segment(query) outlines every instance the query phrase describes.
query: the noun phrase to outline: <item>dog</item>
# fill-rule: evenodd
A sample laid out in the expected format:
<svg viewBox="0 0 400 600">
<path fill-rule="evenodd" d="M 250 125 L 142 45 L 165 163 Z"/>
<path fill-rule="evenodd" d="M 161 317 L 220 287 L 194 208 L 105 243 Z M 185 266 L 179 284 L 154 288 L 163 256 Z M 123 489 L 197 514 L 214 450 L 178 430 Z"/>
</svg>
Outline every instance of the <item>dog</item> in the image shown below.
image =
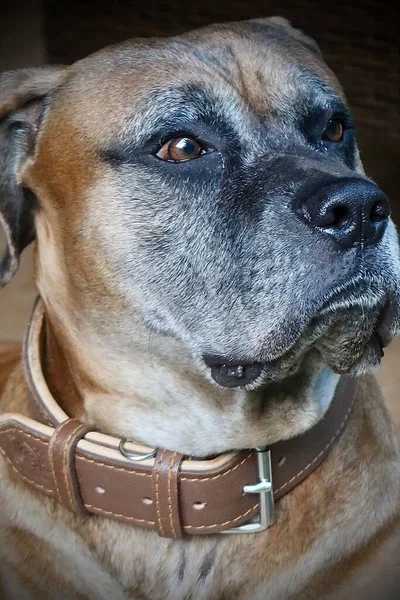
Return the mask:
<svg viewBox="0 0 400 600">
<path fill-rule="evenodd" d="M 317 44 L 282 18 L 274 17 L 212 26 L 167 39 L 139 39 L 106 48 L 70 66 L 56 66 L 5 73 L 0 80 L 0 212 L 7 239 L 0 275 L 3 285 L 17 272 L 21 251 L 35 239 L 35 280 L 41 300 L 27 342 L 29 370 L 40 367 L 56 413 L 72 418 L 55 426 L 57 440 L 73 422 L 62 459 L 76 446 L 84 451 L 93 430 L 110 440 L 123 438 L 162 451 L 154 484 L 168 490 L 170 520 L 157 514 L 158 532 L 99 514 L 69 510 L 61 501 L 65 462 L 48 475 L 40 451 L 52 421 L 36 411 L 30 379 L 18 348 L 2 349 L 2 433 L 10 436 L 2 447 L 0 498 L 2 597 L 8 599 L 295 600 L 397 597 L 393 563 L 400 544 L 399 496 L 400 464 L 395 432 L 372 372 L 380 363 L 383 350 L 399 332 L 400 274 L 399 247 L 387 197 L 364 172 L 357 148 L 353 119 L 340 84 L 323 59 Z M 264 531 L 200 535 L 164 535 L 179 526 L 171 518 L 180 461 L 185 457 L 209 463 L 232 452 L 255 448 L 266 469 L 267 449 L 295 438 L 300 455 L 310 450 L 307 433 L 326 424 L 341 380 L 355 382 L 355 392 L 339 430 L 306 467 L 324 461 L 275 504 L 275 515 Z M 37 427 L 37 449 L 16 425 L 5 429 L 5 420 Z M 29 485 L 30 471 L 54 483 L 59 496 L 45 484 Z M 43 344 L 39 360 L 29 358 L 34 338 Z M 123 486 L 111 501 L 129 501 L 129 489 Z M 271 491 L 270 480 L 263 470 L 260 495 Z M 127 441 L 119 447 L 128 459 L 138 460 Z M 225 484 L 223 504 L 229 510 L 233 488 Z M 78 506 L 73 485 L 65 482 L 71 505 Z M 52 438 L 50 456 L 56 466 L 57 443 Z M 164 475 L 160 465 L 165 451 L 170 458 Z M 43 340 L 37 330 L 38 318 L 46 324 Z M 100 485 L 93 493 L 107 495 Z M 109 441 L 107 452 L 118 452 Z"/>
</svg>

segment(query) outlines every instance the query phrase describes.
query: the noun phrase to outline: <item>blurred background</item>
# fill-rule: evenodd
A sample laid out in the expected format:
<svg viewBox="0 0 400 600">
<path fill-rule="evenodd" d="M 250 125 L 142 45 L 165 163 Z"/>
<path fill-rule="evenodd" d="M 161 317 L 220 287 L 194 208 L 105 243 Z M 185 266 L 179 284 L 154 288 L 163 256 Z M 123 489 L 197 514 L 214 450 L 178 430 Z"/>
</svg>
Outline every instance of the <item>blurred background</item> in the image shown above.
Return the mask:
<svg viewBox="0 0 400 600">
<path fill-rule="evenodd" d="M 327 61 L 341 80 L 356 119 L 361 154 L 367 173 L 374 178 L 391 198 L 394 220 L 400 224 L 400 112 L 399 3 L 377 0 L 216 0 L 212 2 L 191 2 L 187 0 L 24 0 L 3 0 L 0 10 L 0 71 L 49 63 L 70 63 L 106 45 L 132 37 L 171 35 L 214 22 L 239 20 L 264 16 L 279 15 L 286 17 L 297 27 L 317 40 Z M 32 278 L 32 248 L 28 248 L 23 259 L 21 269 L 12 283 L 0 292 L 0 339 L 19 339 L 22 335 L 35 294 Z M 378 376 L 400 432 L 400 338 L 388 349 Z"/>
</svg>

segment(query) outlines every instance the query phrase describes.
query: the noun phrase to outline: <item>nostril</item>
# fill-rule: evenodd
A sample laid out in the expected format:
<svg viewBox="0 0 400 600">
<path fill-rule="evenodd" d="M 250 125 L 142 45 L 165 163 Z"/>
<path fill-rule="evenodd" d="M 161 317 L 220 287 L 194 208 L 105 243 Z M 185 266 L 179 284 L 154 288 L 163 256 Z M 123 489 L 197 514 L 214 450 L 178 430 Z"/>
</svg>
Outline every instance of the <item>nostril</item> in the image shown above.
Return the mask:
<svg viewBox="0 0 400 600">
<path fill-rule="evenodd" d="M 351 212 L 347 206 L 343 205 L 335 205 L 329 207 L 321 214 L 317 224 L 323 228 L 336 228 L 343 229 L 348 227 L 352 222 L 352 216 Z"/>
<path fill-rule="evenodd" d="M 352 217 L 351 212 L 347 206 L 343 205 L 338 205 L 333 210 L 334 217 L 334 221 L 332 225 L 340 228 L 344 228 L 348 226 L 352 221 Z"/>
<path fill-rule="evenodd" d="M 379 200 L 373 204 L 370 214 L 370 220 L 374 223 L 378 223 L 387 220 L 390 214 L 390 210 L 387 203 Z"/>
</svg>

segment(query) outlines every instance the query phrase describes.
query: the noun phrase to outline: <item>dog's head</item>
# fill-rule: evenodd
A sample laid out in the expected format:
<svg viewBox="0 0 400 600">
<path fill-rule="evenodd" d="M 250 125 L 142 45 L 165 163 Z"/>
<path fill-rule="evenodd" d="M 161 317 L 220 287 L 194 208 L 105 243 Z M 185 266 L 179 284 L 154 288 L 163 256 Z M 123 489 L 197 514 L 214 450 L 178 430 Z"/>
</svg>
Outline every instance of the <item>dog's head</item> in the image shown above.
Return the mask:
<svg viewBox="0 0 400 600">
<path fill-rule="evenodd" d="M 38 239 L 37 282 L 45 301 L 59 306 L 61 294 L 67 295 L 71 311 L 79 315 L 82 329 L 93 323 L 92 315 L 109 315 L 103 329 L 122 331 L 128 340 L 137 315 L 147 328 L 178 340 L 199 369 L 222 386 L 255 386 L 266 380 L 284 378 L 297 369 L 306 355 L 315 351 L 333 371 L 359 373 L 379 364 L 382 349 L 398 331 L 400 263 L 397 238 L 385 194 L 364 173 L 357 150 L 353 119 L 339 84 L 312 41 L 279 18 L 210 27 L 176 38 L 134 41 L 103 50 L 68 68 L 24 72 L 6 76 L 0 81 L 0 204 L 9 244 L 0 272 L 5 283 L 17 268 L 19 252 L 36 235 Z"/>
</svg>

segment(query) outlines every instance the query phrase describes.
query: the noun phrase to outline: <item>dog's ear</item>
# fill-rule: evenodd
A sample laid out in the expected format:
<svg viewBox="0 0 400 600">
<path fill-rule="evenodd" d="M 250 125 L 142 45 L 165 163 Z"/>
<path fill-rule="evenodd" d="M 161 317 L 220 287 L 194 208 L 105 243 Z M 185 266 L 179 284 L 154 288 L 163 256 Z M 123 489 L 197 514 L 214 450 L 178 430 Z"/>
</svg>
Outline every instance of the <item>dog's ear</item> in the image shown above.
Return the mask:
<svg viewBox="0 0 400 600">
<path fill-rule="evenodd" d="M 0 286 L 6 285 L 18 269 L 21 252 L 35 238 L 34 223 L 35 199 L 33 194 L 20 184 L 20 173 L 27 160 L 33 155 L 39 132 L 46 101 L 63 79 L 64 67 L 46 67 L 33 69 L 24 69 L 0 75 L 0 221 L 4 229 L 7 244 L 4 254 L 0 259 Z"/>
<path fill-rule="evenodd" d="M 285 29 L 287 33 L 288 33 L 300 43 L 320 57 L 322 56 L 321 51 L 316 41 L 310 37 L 305 34 L 300 30 L 292 26 L 289 20 L 283 17 L 277 16 L 272 17 L 253 19 L 250 21 L 257 23 L 266 25 L 271 24 Z"/>
</svg>

